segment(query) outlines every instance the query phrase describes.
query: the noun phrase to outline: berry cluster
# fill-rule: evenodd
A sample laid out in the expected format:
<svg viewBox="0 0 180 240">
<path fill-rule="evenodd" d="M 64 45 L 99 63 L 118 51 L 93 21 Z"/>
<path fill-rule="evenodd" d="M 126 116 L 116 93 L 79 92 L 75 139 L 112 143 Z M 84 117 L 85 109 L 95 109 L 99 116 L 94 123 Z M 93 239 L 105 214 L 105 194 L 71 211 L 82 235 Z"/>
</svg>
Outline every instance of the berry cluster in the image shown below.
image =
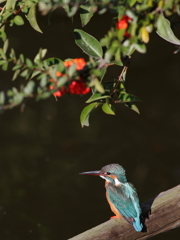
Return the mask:
<svg viewBox="0 0 180 240">
<path fill-rule="evenodd" d="M 73 80 L 67 87 L 65 86 L 60 87 L 59 90 L 54 93 L 54 96 L 59 97 L 60 97 L 65 94 L 68 93 L 80 95 L 81 94 L 87 94 L 90 90 L 91 89 L 87 87 L 84 81 L 84 79 L 79 76 L 78 80 Z M 66 61 L 64 63 L 65 67 L 69 68 L 72 64 L 76 63 L 76 70 L 79 71 L 83 69 L 85 67 L 86 63 L 84 59 L 82 58 L 77 58 L 72 60 Z M 64 76 L 62 75 L 65 75 L 60 72 L 56 72 L 56 76 L 59 77 Z M 52 84 L 50 87 L 51 90 L 55 88 L 54 87 Z M 54 83 L 54 79 L 49 79 L 51 80 L 49 81 Z"/>
<path fill-rule="evenodd" d="M 126 15 L 123 15 L 122 17 L 116 24 L 117 29 L 127 29 L 129 24 L 129 21 L 133 20 L 132 19 Z M 124 36 L 126 37 L 130 37 L 130 34 L 126 31 L 125 30 Z"/>
<path fill-rule="evenodd" d="M 85 67 L 86 63 L 84 59 L 82 58 L 77 58 L 72 60 L 66 61 L 65 60 L 64 65 L 67 67 L 69 67 L 75 63 L 76 63 L 76 69 L 77 71 L 81 70 Z"/>
</svg>

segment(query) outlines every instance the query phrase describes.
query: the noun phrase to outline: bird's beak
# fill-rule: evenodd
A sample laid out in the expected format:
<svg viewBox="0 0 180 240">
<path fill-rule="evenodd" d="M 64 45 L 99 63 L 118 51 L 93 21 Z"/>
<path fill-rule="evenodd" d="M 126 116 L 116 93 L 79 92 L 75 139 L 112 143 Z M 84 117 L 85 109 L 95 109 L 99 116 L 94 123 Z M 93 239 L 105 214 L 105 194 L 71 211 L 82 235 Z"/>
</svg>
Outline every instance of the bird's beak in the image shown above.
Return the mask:
<svg viewBox="0 0 180 240">
<path fill-rule="evenodd" d="M 84 172 L 78 174 L 85 175 L 104 175 L 100 172 L 102 171 L 90 171 L 88 172 Z"/>
</svg>

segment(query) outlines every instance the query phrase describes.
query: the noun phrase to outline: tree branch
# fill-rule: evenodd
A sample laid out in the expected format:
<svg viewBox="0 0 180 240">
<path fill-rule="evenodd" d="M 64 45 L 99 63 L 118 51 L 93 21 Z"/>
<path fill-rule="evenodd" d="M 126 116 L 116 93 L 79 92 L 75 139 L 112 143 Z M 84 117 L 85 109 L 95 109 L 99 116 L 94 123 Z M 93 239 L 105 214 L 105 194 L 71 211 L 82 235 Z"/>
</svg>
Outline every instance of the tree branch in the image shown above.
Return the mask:
<svg viewBox="0 0 180 240">
<path fill-rule="evenodd" d="M 76 236 L 68 240 L 115 240 L 119 239 L 128 240 L 139 240 L 148 239 L 163 232 L 176 228 L 180 226 L 180 185 L 177 186 L 161 193 L 152 199 L 146 202 L 141 206 L 143 211 L 144 227 L 142 232 L 136 232 L 132 226 L 122 219 L 112 219 L 83 233 Z"/>
</svg>

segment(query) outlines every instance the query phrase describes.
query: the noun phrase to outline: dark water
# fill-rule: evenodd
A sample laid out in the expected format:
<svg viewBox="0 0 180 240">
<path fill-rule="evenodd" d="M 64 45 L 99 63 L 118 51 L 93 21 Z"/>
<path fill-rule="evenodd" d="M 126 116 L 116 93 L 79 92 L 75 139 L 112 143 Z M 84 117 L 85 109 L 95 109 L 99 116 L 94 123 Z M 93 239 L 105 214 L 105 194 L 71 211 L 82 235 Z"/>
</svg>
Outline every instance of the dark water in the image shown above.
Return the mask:
<svg viewBox="0 0 180 240">
<path fill-rule="evenodd" d="M 173 55 L 174 47 L 153 34 L 152 41 L 148 46 L 148 53 L 144 55 L 135 53 L 127 76 L 129 92 L 140 97 L 144 101 L 138 104 L 141 116 L 120 105 L 117 108 L 116 116 L 108 116 L 99 111 L 94 115 L 90 127 L 82 129 L 79 122 L 79 116 L 85 101 L 89 97 L 65 96 L 57 102 L 52 98 L 39 102 L 27 101 L 25 111 L 21 114 L 18 108 L 3 113 L 0 117 L 1 130 L 0 159 L 0 236 L 1 240 L 22 240 L 26 239 L 33 240 L 52 240 L 67 239 L 108 220 L 112 214 L 106 201 L 105 196 L 104 182 L 101 178 L 90 176 L 80 176 L 78 172 L 93 170 L 98 170 L 104 165 L 115 162 L 120 164 L 126 169 L 128 180 L 134 183 L 137 189 L 141 202 L 145 201 L 161 192 L 178 185 L 180 176 L 180 110 L 179 106 L 180 86 L 180 55 Z M 67 17 L 53 14 L 50 27 L 45 16 L 39 19 L 43 34 L 36 33 L 27 24 L 25 28 L 16 27 L 13 32 L 9 31 L 11 44 L 20 52 L 25 52 L 26 57 L 33 58 L 39 47 L 48 48 L 48 57 L 72 58 L 85 56 L 79 48 L 75 46 L 72 33 L 68 30 L 80 27 L 77 17 L 72 22 Z M 85 30 L 99 38 L 104 35 L 111 21 L 108 15 L 104 15 L 102 23 L 99 16 L 95 17 Z M 153 239 L 179 239 L 180 230 L 176 229 L 167 233 L 160 235 Z M 117 67 L 108 72 L 107 79 L 117 78 L 119 71 Z M 9 73 L 1 73 L 2 79 L 7 77 Z M 8 81 L 3 86 L 8 87 Z"/>
</svg>

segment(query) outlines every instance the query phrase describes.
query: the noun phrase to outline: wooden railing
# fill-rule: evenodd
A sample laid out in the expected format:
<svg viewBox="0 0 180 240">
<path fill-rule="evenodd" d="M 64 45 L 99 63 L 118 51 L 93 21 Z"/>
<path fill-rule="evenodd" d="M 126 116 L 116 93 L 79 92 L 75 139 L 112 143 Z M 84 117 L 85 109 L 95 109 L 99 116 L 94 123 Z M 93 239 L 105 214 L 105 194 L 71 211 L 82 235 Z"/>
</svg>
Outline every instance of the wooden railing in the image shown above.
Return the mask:
<svg viewBox="0 0 180 240">
<path fill-rule="evenodd" d="M 143 215 L 144 221 L 144 227 L 142 232 L 136 232 L 132 226 L 123 219 L 112 219 L 91 229 L 76 236 L 68 240 L 119 240 L 117 239 L 126 240 L 139 240 L 148 239 L 154 236 L 172 229 L 176 228 L 180 226 L 180 185 L 161 193 L 152 199 L 142 204 Z"/>
</svg>

